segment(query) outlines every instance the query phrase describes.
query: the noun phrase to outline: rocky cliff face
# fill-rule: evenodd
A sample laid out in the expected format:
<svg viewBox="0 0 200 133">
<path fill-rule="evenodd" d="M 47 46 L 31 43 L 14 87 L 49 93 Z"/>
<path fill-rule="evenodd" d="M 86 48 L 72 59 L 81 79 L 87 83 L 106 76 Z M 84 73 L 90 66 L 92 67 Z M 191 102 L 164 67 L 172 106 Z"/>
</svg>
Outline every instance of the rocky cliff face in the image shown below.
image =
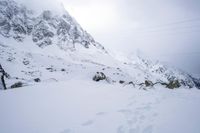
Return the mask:
<svg viewBox="0 0 200 133">
<path fill-rule="evenodd" d="M 22 6 L 11 0 L 1 0 L 0 3 L 0 34 L 5 37 L 9 38 L 13 38 L 17 40 L 18 41 L 23 42 L 24 38 L 31 37 L 33 42 L 37 45 L 42 48 L 44 48 L 50 45 L 56 45 L 62 49 L 63 50 L 76 50 L 76 45 L 81 45 L 85 47 L 86 48 L 95 47 L 95 48 L 100 50 L 106 52 L 103 46 L 96 42 L 87 32 L 83 30 L 77 22 L 65 11 L 64 10 L 62 15 L 55 14 L 50 11 L 43 11 L 39 16 L 35 16 L 33 11 L 27 9 L 26 7 Z"/>
</svg>

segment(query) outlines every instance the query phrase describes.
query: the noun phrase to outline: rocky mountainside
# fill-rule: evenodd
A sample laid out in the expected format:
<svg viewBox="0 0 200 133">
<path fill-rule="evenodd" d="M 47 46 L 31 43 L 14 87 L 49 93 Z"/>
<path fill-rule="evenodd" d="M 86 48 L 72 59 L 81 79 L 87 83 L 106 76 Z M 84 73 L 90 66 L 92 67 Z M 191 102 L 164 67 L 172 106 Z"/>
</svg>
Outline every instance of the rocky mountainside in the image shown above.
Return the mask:
<svg viewBox="0 0 200 133">
<path fill-rule="evenodd" d="M 96 42 L 95 41 L 87 32 L 83 30 L 80 26 L 67 12 L 68 11 L 63 11 L 63 14 L 59 15 L 55 15 L 50 11 L 43 11 L 39 16 L 35 16 L 33 12 L 33 11 L 28 10 L 26 7 L 22 6 L 11 0 L 1 0 L 0 3 L 0 34 L 5 37 L 8 38 L 13 38 L 17 41 L 23 42 L 24 38 L 31 37 L 32 41 L 37 45 L 42 48 L 44 48 L 49 45 L 55 44 L 59 47 L 64 50 L 75 50 L 76 44 L 78 45 L 82 45 L 86 48 L 92 47 L 93 46 L 98 49 L 105 51 L 103 46 Z"/>
<path fill-rule="evenodd" d="M 56 14 L 51 11 L 44 11 L 37 17 L 32 10 L 29 10 L 25 7 L 11 0 L 0 0 L 0 63 L 5 70 L 10 76 L 6 79 L 6 83 L 9 88 L 13 88 L 28 85 L 33 85 L 39 82 L 54 82 L 80 78 L 85 79 L 104 82 L 112 84 L 117 84 L 139 86 L 142 88 L 152 87 L 155 85 L 160 84 L 172 89 L 182 86 L 189 88 L 194 88 L 192 87 L 200 88 L 200 84 L 199 80 L 184 72 L 164 65 L 158 62 L 153 62 L 138 55 L 136 55 L 132 58 L 125 61 L 120 61 L 108 53 L 102 45 L 97 42 L 85 31 L 81 27 L 65 10 L 62 14 Z"/>
</svg>

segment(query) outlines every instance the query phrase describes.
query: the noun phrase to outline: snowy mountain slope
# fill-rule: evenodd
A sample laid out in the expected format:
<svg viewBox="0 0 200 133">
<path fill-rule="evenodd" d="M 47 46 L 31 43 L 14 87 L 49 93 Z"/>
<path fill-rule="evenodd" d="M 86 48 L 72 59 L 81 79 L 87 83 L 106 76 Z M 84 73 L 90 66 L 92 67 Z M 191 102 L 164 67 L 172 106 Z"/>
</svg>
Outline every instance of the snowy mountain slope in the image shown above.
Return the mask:
<svg viewBox="0 0 200 133">
<path fill-rule="evenodd" d="M 116 73 L 120 70 L 110 66 L 114 66 L 114 60 L 110 57 L 111 64 L 109 61 L 108 55 L 104 56 L 99 53 L 94 54 L 91 55 L 89 54 L 78 52 L 68 52 L 62 51 L 58 54 L 56 53 L 52 53 L 48 55 L 44 49 L 36 48 L 37 53 L 32 52 L 14 48 L 10 46 L 0 45 L 1 49 L 1 63 L 5 66 L 5 70 L 11 75 L 11 79 L 8 80 L 8 84 L 10 85 L 17 81 L 21 81 L 28 84 L 34 81 L 35 78 L 39 78 L 43 81 L 48 81 L 49 79 L 53 79 L 56 81 L 63 80 L 67 80 L 70 78 L 85 78 L 92 81 L 92 78 L 97 71 L 103 71 L 103 68 L 108 77 L 110 73 Z M 55 50 L 59 51 L 59 47 L 51 47 L 53 48 L 48 48 L 48 52 Z M 111 75 L 113 80 L 119 78 L 119 76 L 113 76 Z M 18 45 L 20 48 L 20 44 L 18 42 L 14 45 Z M 102 56 L 99 60 L 99 54 Z M 127 78 L 131 76 L 125 75 Z M 131 80 L 131 78 L 128 79 Z"/>
<path fill-rule="evenodd" d="M 105 52 L 103 46 L 96 42 L 94 40 L 87 32 L 83 30 L 80 26 L 67 12 L 68 11 L 63 11 L 63 14 L 59 15 L 54 15 L 54 13 L 50 11 L 43 11 L 40 16 L 35 16 L 33 12 L 29 10 L 15 2 L 11 0 L 1 0 L 0 3 L 0 34 L 5 37 L 10 38 L 14 38 L 15 40 L 23 42 L 24 38 L 31 37 L 33 42 L 37 45 L 42 48 L 44 48 L 49 45 L 55 44 L 59 46 L 61 49 L 66 50 L 70 49 L 71 50 L 75 50 L 76 45 L 82 45 L 86 48 L 93 47 L 100 49 Z"/>
<path fill-rule="evenodd" d="M 42 82 L 63 81 L 71 79 L 85 79 L 92 80 L 97 72 L 102 72 L 106 77 L 105 81 L 112 84 L 119 83 L 126 85 L 130 84 L 135 85 L 144 85 L 145 81 L 151 81 L 153 84 L 158 83 L 164 83 L 166 84 L 178 80 L 180 85 L 190 88 L 195 87 L 199 87 L 199 81 L 188 74 L 179 70 L 165 66 L 156 61 L 156 63 L 144 58 L 140 54 L 136 55 L 132 58 L 126 59 L 126 61 L 122 61 L 110 55 L 101 44 L 97 43 L 87 32 L 83 30 L 77 22 L 65 11 L 61 14 L 58 15 L 51 11 L 44 11 L 38 16 L 34 15 L 34 11 L 29 10 L 25 7 L 11 0 L 0 0 L 0 62 L 4 69 L 11 76 L 6 81 L 8 87 L 12 86 L 15 83 L 20 81 L 25 85 L 32 85 L 36 82 Z"/>
<path fill-rule="evenodd" d="M 153 82 L 161 81 L 166 82 L 172 78 L 178 78 L 185 86 L 192 87 L 195 85 L 191 79 L 188 75 L 179 71 L 174 71 L 174 69 L 170 69 L 160 64 L 153 64 L 153 63 L 148 66 L 141 62 L 134 63 L 130 62 L 124 64 L 108 55 L 103 55 L 100 53 L 92 54 L 77 52 L 68 52 L 62 51 L 58 54 L 56 53 L 52 53 L 57 49 L 59 52 L 59 47 L 54 47 L 46 49 L 35 48 L 36 53 L 31 52 L 26 50 L 21 50 L 24 48 L 20 48 L 20 43 L 18 42 L 14 45 L 18 47 L 19 49 L 8 46 L 1 44 L 0 47 L 1 59 L 1 63 L 5 66 L 5 71 L 11 75 L 11 78 L 6 81 L 9 86 L 13 84 L 18 81 L 21 81 L 26 84 L 34 84 L 34 79 L 39 78 L 42 82 L 48 81 L 52 81 L 68 80 L 71 78 L 79 78 L 91 80 L 96 72 L 102 72 L 110 79 L 110 83 L 119 83 L 119 81 L 132 82 L 136 84 L 142 83 L 146 80 L 150 80 Z M 48 54 L 46 50 L 53 52 Z"/>
<path fill-rule="evenodd" d="M 87 80 L 73 80 L 73 79 L 66 82 L 48 83 L 43 83 L 33 86 L 23 87 L 19 89 L 8 90 L 6 91 L 1 91 L 0 96 L 0 103 L 1 107 L 0 114 L 0 132 L 5 133 L 170 133 L 168 132 L 177 133 L 199 133 L 200 131 L 199 123 L 200 119 L 198 116 L 200 109 L 200 91 L 196 89 L 191 90 L 185 89 L 180 89 L 174 90 L 164 89 L 163 86 L 157 85 L 156 88 L 148 91 L 142 90 L 129 86 L 123 87 L 119 84 L 111 85 L 104 83 L 98 83 Z"/>
</svg>

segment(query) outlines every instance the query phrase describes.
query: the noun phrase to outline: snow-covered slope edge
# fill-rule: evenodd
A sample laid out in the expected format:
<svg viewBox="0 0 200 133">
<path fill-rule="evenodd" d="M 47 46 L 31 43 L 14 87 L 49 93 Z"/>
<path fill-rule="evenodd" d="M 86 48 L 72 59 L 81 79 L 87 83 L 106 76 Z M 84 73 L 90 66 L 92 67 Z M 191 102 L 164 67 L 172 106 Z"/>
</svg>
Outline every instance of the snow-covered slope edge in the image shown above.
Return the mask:
<svg viewBox="0 0 200 133">
<path fill-rule="evenodd" d="M 125 61 L 120 61 L 117 59 L 110 56 L 103 46 L 95 41 L 87 32 L 83 30 L 77 22 L 65 11 L 61 14 L 58 15 L 51 11 L 44 11 L 39 16 L 35 16 L 33 11 L 31 11 L 11 0 L 0 0 L 0 62 L 5 70 L 11 77 L 6 81 L 8 88 L 17 82 L 21 82 L 25 85 L 31 85 L 37 82 L 50 82 L 63 81 L 73 79 L 86 79 L 90 80 L 94 79 L 98 80 L 102 80 L 111 84 L 120 83 L 124 85 L 131 85 L 145 87 L 151 87 L 157 84 L 162 84 L 166 86 L 172 84 L 171 86 L 179 87 L 181 85 L 190 88 L 195 87 L 199 87 L 199 81 L 186 73 L 163 65 L 158 62 L 154 63 L 138 55 L 136 55 L 134 59 L 129 59 Z"/>
</svg>

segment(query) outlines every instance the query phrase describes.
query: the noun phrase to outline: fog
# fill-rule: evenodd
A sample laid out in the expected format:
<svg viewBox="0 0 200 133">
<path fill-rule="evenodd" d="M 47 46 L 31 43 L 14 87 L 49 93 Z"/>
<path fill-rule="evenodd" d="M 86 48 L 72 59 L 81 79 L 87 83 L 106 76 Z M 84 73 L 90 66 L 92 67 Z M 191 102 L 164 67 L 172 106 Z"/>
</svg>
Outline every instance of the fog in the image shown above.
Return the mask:
<svg viewBox="0 0 200 133">
<path fill-rule="evenodd" d="M 107 48 L 116 52 L 122 52 L 128 55 L 138 49 L 153 59 L 157 59 L 161 61 L 184 70 L 195 75 L 200 75 L 200 0 L 108 0 L 67 0 L 42 0 L 44 1 L 36 0 L 32 1 L 24 0 L 17 0 L 38 11 L 42 9 L 58 9 L 61 2 L 69 12 L 83 27 L 86 30 L 99 42 Z M 95 11 L 91 10 L 95 8 Z"/>
</svg>

